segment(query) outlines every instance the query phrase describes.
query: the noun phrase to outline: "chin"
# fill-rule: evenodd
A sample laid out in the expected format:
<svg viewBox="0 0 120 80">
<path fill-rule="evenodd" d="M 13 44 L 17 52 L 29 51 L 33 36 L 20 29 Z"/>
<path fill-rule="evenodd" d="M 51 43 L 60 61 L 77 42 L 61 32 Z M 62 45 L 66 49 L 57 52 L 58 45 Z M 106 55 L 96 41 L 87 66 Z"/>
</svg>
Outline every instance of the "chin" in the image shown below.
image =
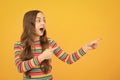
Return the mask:
<svg viewBox="0 0 120 80">
<path fill-rule="evenodd" d="M 43 36 L 43 34 L 40 34 L 40 36 Z"/>
</svg>

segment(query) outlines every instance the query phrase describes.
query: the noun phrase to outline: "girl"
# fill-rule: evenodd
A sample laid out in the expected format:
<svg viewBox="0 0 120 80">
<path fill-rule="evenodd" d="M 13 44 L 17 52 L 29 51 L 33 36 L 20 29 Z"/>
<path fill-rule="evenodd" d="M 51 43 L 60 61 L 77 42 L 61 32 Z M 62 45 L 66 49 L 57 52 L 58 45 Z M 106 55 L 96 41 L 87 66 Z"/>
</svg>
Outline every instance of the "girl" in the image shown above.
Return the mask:
<svg viewBox="0 0 120 80">
<path fill-rule="evenodd" d="M 23 23 L 23 32 L 21 36 L 20 42 L 15 43 L 14 47 L 15 59 L 15 63 L 19 72 L 22 73 L 23 73 L 23 80 L 53 80 L 53 78 L 51 72 L 52 68 L 51 63 L 52 54 L 54 53 L 54 55 L 64 62 L 68 63 L 66 64 L 71 64 L 75 62 L 80 59 L 83 55 L 85 55 L 88 50 L 96 49 L 98 45 L 98 42 L 100 39 L 95 40 L 87 44 L 78 50 L 74 52 L 74 53 L 70 55 L 63 51 L 57 44 L 54 40 L 50 39 L 48 39 L 46 32 L 46 25 L 44 13 L 38 10 L 30 10 L 32 11 L 28 11 L 24 16 Z"/>
</svg>

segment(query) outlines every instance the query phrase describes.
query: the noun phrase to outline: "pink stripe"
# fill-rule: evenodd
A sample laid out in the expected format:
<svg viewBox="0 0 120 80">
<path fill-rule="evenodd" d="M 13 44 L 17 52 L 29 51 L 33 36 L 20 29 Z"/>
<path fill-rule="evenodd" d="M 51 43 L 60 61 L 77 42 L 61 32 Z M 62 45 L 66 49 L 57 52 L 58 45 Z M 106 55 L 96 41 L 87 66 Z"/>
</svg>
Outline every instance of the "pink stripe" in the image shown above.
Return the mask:
<svg viewBox="0 0 120 80">
<path fill-rule="evenodd" d="M 20 60 L 16 62 L 16 66 L 17 66 L 21 63 L 23 62 Z"/>
<path fill-rule="evenodd" d="M 43 72 L 30 72 L 29 74 L 32 76 L 43 75 L 45 75 L 45 73 Z M 51 71 L 48 72 L 48 73 L 49 74 Z"/>
<path fill-rule="evenodd" d="M 32 68 L 33 67 L 30 62 L 30 60 L 28 60 L 28 64 L 29 68 Z"/>
<path fill-rule="evenodd" d="M 55 43 L 52 48 L 54 48 L 58 45 L 56 43 Z"/>
<path fill-rule="evenodd" d="M 61 48 L 55 55 L 58 57 L 62 52 Z"/>
<path fill-rule="evenodd" d="M 35 56 L 37 56 L 43 53 L 39 52 L 37 53 L 31 53 Z"/>
<path fill-rule="evenodd" d="M 49 79 L 52 80 L 53 80 L 53 78 Z"/>
<path fill-rule="evenodd" d="M 77 52 L 74 52 L 75 56 L 77 59 L 77 60 L 81 57 L 79 57 Z"/>
<path fill-rule="evenodd" d="M 41 63 L 38 58 L 39 57 L 36 57 L 37 63 L 40 64 Z"/>
<path fill-rule="evenodd" d="M 21 49 L 21 47 L 14 47 L 14 50 L 19 49 Z"/>
<path fill-rule="evenodd" d="M 20 72 L 25 72 L 23 70 L 22 63 L 21 61 L 20 66 Z"/>
<path fill-rule="evenodd" d="M 82 50 L 85 55 L 86 53 L 81 47 L 81 51 Z"/>
<path fill-rule="evenodd" d="M 39 44 L 34 44 L 35 47 L 41 47 L 41 45 Z"/>
<path fill-rule="evenodd" d="M 69 58 L 70 62 L 71 65 L 73 63 L 70 57 L 69 56 L 70 60 Z"/>
<path fill-rule="evenodd" d="M 15 54 L 15 58 L 20 56 L 20 54 Z"/>
<path fill-rule="evenodd" d="M 42 54 L 42 52 L 33 52 L 33 54 Z"/>
<path fill-rule="evenodd" d="M 32 54 L 35 56 L 39 56 L 39 54 Z"/>
<path fill-rule="evenodd" d="M 44 75 L 44 72 L 30 72 L 29 74 L 32 76 L 40 75 Z"/>
</svg>

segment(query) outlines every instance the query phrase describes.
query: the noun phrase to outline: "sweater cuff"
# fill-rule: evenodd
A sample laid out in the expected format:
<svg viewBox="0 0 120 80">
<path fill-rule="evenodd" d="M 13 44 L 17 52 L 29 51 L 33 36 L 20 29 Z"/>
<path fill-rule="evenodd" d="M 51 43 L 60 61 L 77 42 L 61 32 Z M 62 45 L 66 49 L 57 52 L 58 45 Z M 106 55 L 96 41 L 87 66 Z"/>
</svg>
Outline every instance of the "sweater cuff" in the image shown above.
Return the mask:
<svg viewBox="0 0 120 80">
<path fill-rule="evenodd" d="M 37 55 L 36 59 L 38 63 L 39 66 L 41 62 L 38 58 L 38 57 Z"/>
<path fill-rule="evenodd" d="M 79 54 L 82 56 L 86 54 L 86 53 L 82 48 L 78 50 Z"/>
<path fill-rule="evenodd" d="M 82 47 L 81 49 L 84 54 L 86 54 L 86 53 L 83 49 Z"/>
</svg>

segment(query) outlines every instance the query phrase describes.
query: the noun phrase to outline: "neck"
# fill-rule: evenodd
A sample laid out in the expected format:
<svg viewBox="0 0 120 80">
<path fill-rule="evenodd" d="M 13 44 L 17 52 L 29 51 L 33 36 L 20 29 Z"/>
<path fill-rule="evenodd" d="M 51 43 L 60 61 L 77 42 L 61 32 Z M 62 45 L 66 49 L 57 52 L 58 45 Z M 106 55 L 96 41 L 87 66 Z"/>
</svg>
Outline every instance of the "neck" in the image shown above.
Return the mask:
<svg viewBox="0 0 120 80">
<path fill-rule="evenodd" d="M 40 39 L 39 35 L 38 37 L 37 35 L 34 39 L 34 41 L 39 41 Z"/>
</svg>

